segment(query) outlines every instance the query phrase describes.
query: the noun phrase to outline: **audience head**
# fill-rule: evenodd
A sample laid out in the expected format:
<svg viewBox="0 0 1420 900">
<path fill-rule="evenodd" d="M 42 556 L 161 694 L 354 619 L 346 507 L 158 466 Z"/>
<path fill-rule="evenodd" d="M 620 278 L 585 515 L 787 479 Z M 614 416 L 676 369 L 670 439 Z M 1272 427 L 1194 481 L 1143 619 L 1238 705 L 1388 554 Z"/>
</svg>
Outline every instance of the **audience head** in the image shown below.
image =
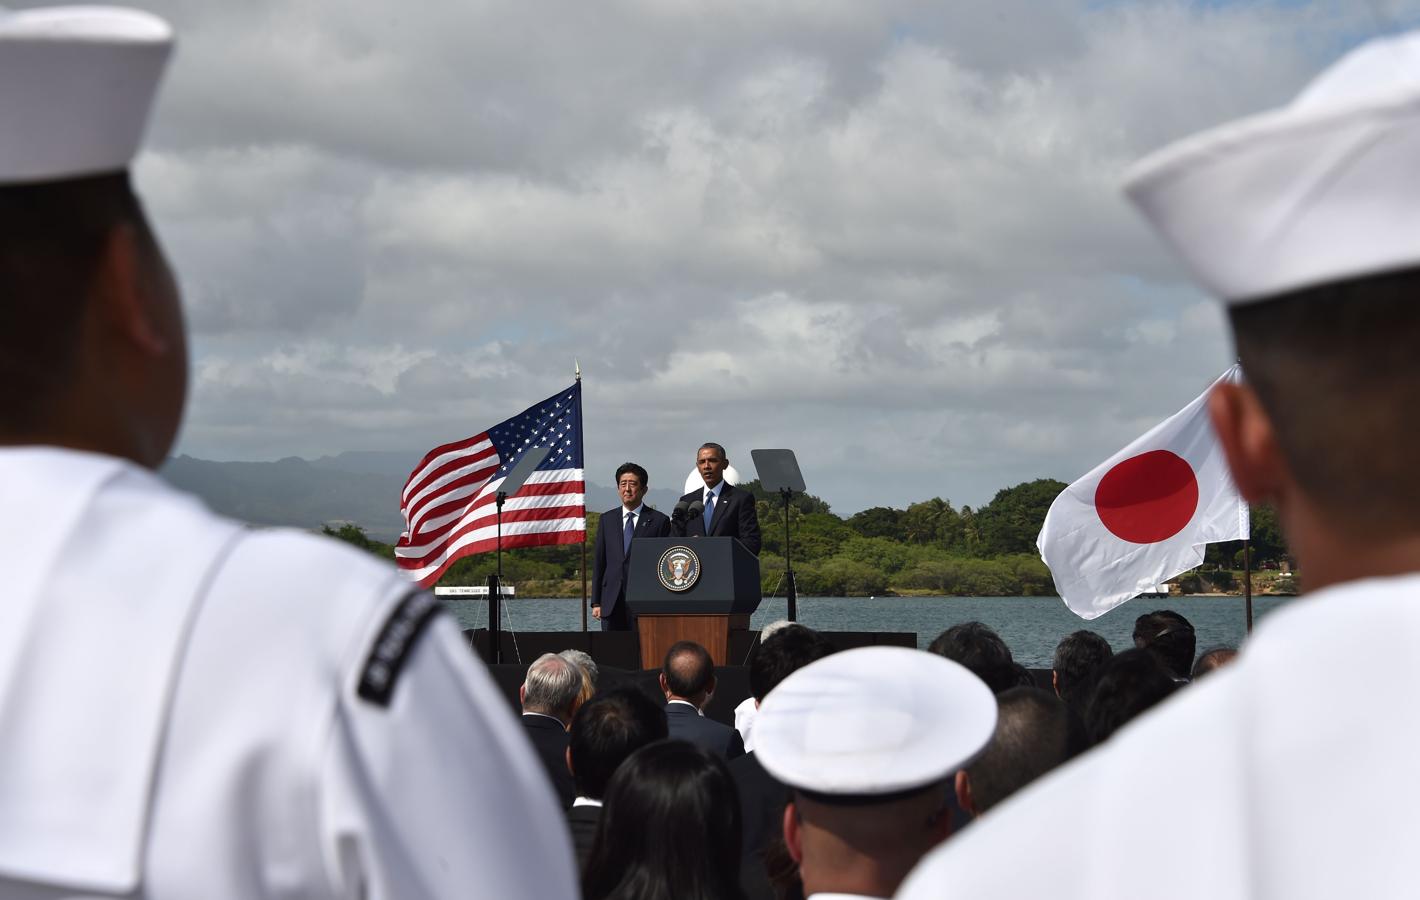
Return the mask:
<svg viewBox="0 0 1420 900">
<path fill-rule="evenodd" d="M 565 723 L 569 722 L 574 712 L 582 690 L 582 673 L 578 666 L 557 654 L 548 653 L 541 656 L 530 665 L 520 695 L 523 711 L 551 716 L 559 719 Z"/>
<path fill-rule="evenodd" d="M 1082 713 L 1099 670 L 1114 654 L 1108 641 L 1097 633 L 1087 630 L 1078 630 L 1064 637 L 1056 647 L 1053 659 L 1053 680 L 1056 693 L 1078 713 Z"/>
<path fill-rule="evenodd" d="M 937 637 L 928 648 L 930 652 L 961 664 L 978 676 L 995 693 L 1018 685 L 1018 677 L 1009 648 L 993 629 L 980 622 L 973 621 L 952 626 Z"/>
<path fill-rule="evenodd" d="M 575 649 L 560 651 L 558 655 L 577 666 L 581 672 L 582 686 L 578 700 L 578 706 L 588 701 L 596 692 L 599 673 L 597 665 L 590 655 L 584 651 Z"/>
<path fill-rule="evenodd" d="M 948 781 L 955 771 L 984 747 L 994 727 L 996 704 L 989 689 L 965 667 L 938 656 L 904 648 L 877 646 L 838 652 L 793 672 L 767 695 L 755 723 L 756 755 L 766 771 L 793 791 L 783 817 L 784 841 L 792 858 L 798 863 L 805 894 L 841 893 L 889 897 L 921 857 L 949 834 Z"/>
<path fill-rule="evenodd" d="M 1016 687 L 997 695 L 998 717 L 992 738 L 985 751 L 956 775 L 956 791 L 961 806 L 974 815 L 982 814 L 1031 782 L 1072 758 L 1090 745 L 1082 719 L 1059 697 L 1034 687 Z"/>
<path fill-rule="evenodd" d="M 1170 672 L 1156 656 L 1145 650 L 1136 648 L 1116 654 L 1101 670 L 1086 710 L 1085 719 L 1092 742 L 1101 743 L 1134 718 L 1168 697 L 1179 685 Z"/>
<path fill-rule="evenodd" d="M 709 652 L 702 646 L 692 641 L 679 641 L 672 645 L 667 653 L 660 678 L 660 686 L 667 699 L 678 699 L 690 702 L 698 707 L 703 707 L 715 688 L 714 664 Z"/>
<path fill-rule="evenodd" d="M 776 632 L 781 629 L 791 625 L 796 624 L 786 619 L 780 619 L 769 623 L 762 627 L 759 633 L 759 640 L 761 643 L 769 639 Z"/>
<path fill-rule="evenodd" d="M 1238 655 L 1238 650 L 1228 647 L 1216 647 L 1208 650 L 1200 655 L 1192 670 L 1191 677 L 1195 681 L 1207 674 L 1233 662 Z"/>
<path fill-rule="evenodd" d="M 1265 418 L 1270 457 L 1236 440 L 1224 440 L 1231 469 L 1241 491 L 1253 502 L 1275 501 L 1290 542 L 1305 562 L 1309 550 L 1332 554 L 1356 541 L 1366 543 L 1420 534 L 1414 503 L 1420 502 L 1420 480 L 1414 476 L 1413 448 L 1420 437 L 1420 426 L 1409 412 L 1420 400 L 1420 355 L 1414 352 L 1414 335 L 1420 331 L 1420 267 L 1414 255 L 1393 271 L 1313 285 L 1258 302 L 1230 306 L 1229 312 L 1246 382 L 1215 392 L 1209 403 L 1221 439 L 1240 432 L 1239 421 Z M 1314 566 L 1308 584 L 1317 587 Z"/>
<path fill-rule="evenodd" d="M 670 897 L 692 900 L 723 900 L 741 897 L 740 878 L 742 824 L 736 790 L 725 764 L 713 754 L 681 740 L 659 741 L 637 750 L 614 772 L 607 787 L 603 811 L 583 876 L 583 900 L 663 900 Z"/>
<path fill-rule="evenodd" d="M 776 630 L 753 650 L 749 662 L 749 682 L 752 695 L 757 704 L 762 703 L 769 693 L 791 673 L 834 652 L 834 646 L 820 633 L 801 625 L 786 623 L 785 627 Z"/>
<path fill-rule="evenodd" d="M 1133 632 L 1134 647 L 1146 650 L 1154 654 L 1176 679 L 1187 680 L 1192 667 L 1196 644 L 1196 637 L 1192 625 L 1180 614 L 1171 610 L 1161 610 L 1139 616 L 1136 620 Z"/>
<path fill-rule="evenodd" d="M 594 799 L 602 799 L 609 781 L 617 767 L 636 750 L 667 737 L 667 722 L 663 709 L 636 687 L 624 687 L 601 693 L 580 707 L 571 721 L 568 760 L 578 795 Z"/>
</svg>

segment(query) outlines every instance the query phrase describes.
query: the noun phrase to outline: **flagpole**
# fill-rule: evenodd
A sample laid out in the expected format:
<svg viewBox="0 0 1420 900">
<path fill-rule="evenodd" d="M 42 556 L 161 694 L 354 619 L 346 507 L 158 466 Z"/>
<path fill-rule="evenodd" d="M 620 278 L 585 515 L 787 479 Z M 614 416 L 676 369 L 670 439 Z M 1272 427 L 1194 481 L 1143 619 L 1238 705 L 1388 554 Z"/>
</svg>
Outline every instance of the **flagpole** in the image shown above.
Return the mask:
<svg viewBox="0 0 1420 900">
<path fill-rule="evenodd" d="M 589 624 L 588 619 L 587 566 L 587 535 L 584 529 L 584 539 L 581 543 L 581 630 L 587 633 Z M 582 378 L 579 361 L 574 360 L 575 381 L 580 384 Z M 586 519 L 585 514 L 585 501 L 584 504 L 584 528 Z"/>
<path fill-rule="evenodd" d="M 1246 632 L 1249 636 L 1253 629 L 1252 572 L 1250 546 L 1251 524 L 1251 507 L 1249 506 L 1248 514 L 1249 518 L 1249 538 L 1244 541 L 1244 557 L 1245 571 L 1244 585 Z"/>
</svg>

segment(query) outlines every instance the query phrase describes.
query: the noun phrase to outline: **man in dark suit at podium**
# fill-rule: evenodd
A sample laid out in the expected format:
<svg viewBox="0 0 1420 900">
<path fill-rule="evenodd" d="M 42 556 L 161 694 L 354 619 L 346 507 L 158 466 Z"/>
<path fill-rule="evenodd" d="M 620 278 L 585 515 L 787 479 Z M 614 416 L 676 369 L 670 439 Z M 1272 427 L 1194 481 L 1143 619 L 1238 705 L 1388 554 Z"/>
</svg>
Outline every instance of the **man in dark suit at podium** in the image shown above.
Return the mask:
<svg viewBox="0 0 1420 900">
<path fill-rule="evenodd" d="M 670 537 L 671 524 L 667 516 L 648 507 L 642 502 L 648 487 L 648 474 L 644 468 L 628 461 L 616 470 L 616 478 L 622 505 L 601 515 L 594 550 L 593 590 L 590 602 L 593 616 L 601 621 L 603 630 L 631 630 L 631 621 L 625 601 L 625 594 L 629 561 L 634 537 Z"/>
<path fill-rule="evenodd" d="M 724 481 L 723 474 L 728 462 L 724 447 L 716 443 L 706 443 L 698 450 L 696 467 L 704 483 L 703 489 L 690 492 L 682 497 L 676 508 L 678 515 L 672 519 L 672 535 L 679 537 L 722 536 L 737 538 L 749 551 L 757 556 L 761 548 L 761 538 L 754 496 L 746 490 L 738 489 Z M 701 512 L 679 512 L 686 507 L 693 509 L 696 504 L 704 506 Z"/>
</svg>

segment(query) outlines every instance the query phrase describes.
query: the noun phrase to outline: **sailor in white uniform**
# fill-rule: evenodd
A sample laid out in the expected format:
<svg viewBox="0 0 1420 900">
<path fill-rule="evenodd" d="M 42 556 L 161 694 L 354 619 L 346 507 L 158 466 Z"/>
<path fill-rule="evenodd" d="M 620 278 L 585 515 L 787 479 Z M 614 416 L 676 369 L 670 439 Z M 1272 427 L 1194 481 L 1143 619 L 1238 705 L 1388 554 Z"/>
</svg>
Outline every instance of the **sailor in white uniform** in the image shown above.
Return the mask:
<svg viewBox="0 0 1420 900">
<path fill-rule="evenodd" d="M 1420 657 L 1420 350 L 1420 32 L 1369 42 L 1322 73 L 1290 105 L 1187 139 L 1139 163 L 1128 177 L 1126 191 L 1209 291 L 1226 301 L 1247 384 L 1218 386 L 1209 407 L 1236 483 L 1249 500 L 1275 503 L 1296 556 L 1307 595 L 1265 621 L 1234 664 L 1138 719 L 1106 744 L 1025 790 L 923 861 L 897 895 L 902 898 L 1248 898 L 1412 898 L 1420 896 L 1420 874 L 1413 853 L 1420 840 L 1420 707 L 1415 686 Z"/>
<path fill-rule="evenodd" d="M 765 698 L 755 722 L 756 756 L 767 771 L 793 791 L 783 818 L 783 836 L 789 854 L 798 865 L 805 896 L 813 900 L 890 897 L 921 856 L 949 835 L 951 822 L 948 800 L 954 774 L 985 747 L 996 727 L 996 699 L 980 679 L 959 664 L 920 650 L 873 646 L 833 654 L 792 673 Z"/>
<path fill-rule="evenodd" d="M 0 12 L 0 377 L 6 385 L 0 397 L 0 898 L 568 898 L 577 896 L 570 842 L 547 780 L 512 713 L 432 597 L 415 591 L 393 568 L 336 543 L 292 531 L 250 531 L 167 486 L 151 472 L 169 451 L 180 420 L 187 362 L 180 308 L 173 281 L 126 177 L 173 39 L 167 23 L 142 12 L 89 7 Z"/>
</svg>

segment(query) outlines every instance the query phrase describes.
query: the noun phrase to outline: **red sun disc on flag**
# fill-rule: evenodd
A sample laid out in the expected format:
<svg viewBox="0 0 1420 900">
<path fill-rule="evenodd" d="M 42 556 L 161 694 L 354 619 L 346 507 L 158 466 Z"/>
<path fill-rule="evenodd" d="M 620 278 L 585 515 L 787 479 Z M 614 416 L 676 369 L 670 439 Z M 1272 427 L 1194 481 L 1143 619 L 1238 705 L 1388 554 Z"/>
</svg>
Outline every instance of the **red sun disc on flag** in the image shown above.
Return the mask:
<svg viewBox="0 0 1420 900">
<path fill-rule="evenodd" d="M 1109 470 L 1100 481 L 1095 493 L 1095 505 L 1099 518 L 1109 531 L 1121 539 L 1132 543 L 1145 544 L 1163 541 L 1179 533 L 1193 517 L 1198 504 L 1199 489 L 1195 473 L 1186 461 L 1170 451 L 1154 450 L 1124 460 Z"/>
</svg>

